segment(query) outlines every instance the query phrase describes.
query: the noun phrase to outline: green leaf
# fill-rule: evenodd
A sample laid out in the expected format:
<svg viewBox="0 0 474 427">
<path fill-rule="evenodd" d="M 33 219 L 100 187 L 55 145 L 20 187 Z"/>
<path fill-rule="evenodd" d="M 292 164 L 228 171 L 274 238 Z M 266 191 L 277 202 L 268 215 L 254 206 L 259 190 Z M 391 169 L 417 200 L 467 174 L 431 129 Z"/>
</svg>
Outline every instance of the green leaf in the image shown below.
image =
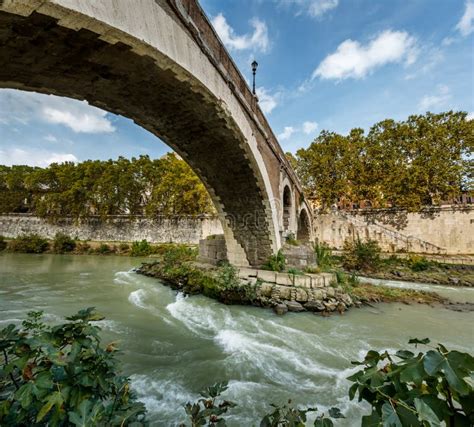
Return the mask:
<svg viewBox="0 0 474 427">
<path fill-rule="evenodd" d="M 28 382 L 20 387 L 15 393 L 15 396 L 18 400 L 23 409 L 27 409 L 31 405 L 34 388 L 34 384 L 32 382 Z"/>
<path fill-rule="evenodd" d="M 403 427 L 403 426 L 399 417 L 397 413 L 394 409 L 389 403 L 385 403 L 382 407 L 382 415 L 383 427 Z"/>
<path fill-rule="evenodd" d="M 63 403 L 63 398 L 61 394 L 61 392 L 57 391 L 48 396 L 48 397 L 46 402 L 40 410 L 37 416 L 36 421 L 39 422 L 44 418 L 54 405 L 55 406 L 60 407 Z"/>
<path fill-rule="evenodd" d="M 445 359 L 440 353 L 436 351 L 430 350 L 425 354 L 423 364 L 424 368 L 429 375 L 434 376 L 440 371 L 445 361 Z"/>
<path fill-rule="evenodd" d="M 419 416 L 419 421 L 428 421 L 431 427 L 439 427 L 441 421 L 431 407 L 424 401 L 419 398 L 415 398 L 414 403 Z"/>
<path fill-rule="evenodd" d="M 372 414 L 368 415 L 362 417 L 361 427 L 379 427 L 381 422 L 380 416 L 379 416 L 377 412 L 373 411 Z"/>
</svg>

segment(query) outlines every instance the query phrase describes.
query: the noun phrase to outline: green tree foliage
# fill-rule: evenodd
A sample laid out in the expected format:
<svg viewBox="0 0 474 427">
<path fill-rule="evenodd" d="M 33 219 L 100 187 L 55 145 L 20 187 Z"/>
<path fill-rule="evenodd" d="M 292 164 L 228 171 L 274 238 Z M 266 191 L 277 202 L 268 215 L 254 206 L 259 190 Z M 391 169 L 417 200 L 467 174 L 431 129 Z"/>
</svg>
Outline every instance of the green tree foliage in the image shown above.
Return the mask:
<svg viewBox="0 0 474 427">
<path fill-rule="evenodd" d="M 99 335 L 100 329 L 91 322 L 103 319 L 92 307 L 67 318 L 69 322 L 51 327 L 42 322 L 41 312 L 31 312 L 21 329 L 11 325 L 0 331 L 0 425 L 56 426 L 90 426 L 94 425 L 111 426 L 145 425 L 145 406 L 137 401 L 131 391 L 128 378 L 118 375 L 116 353 L 114 342 L 102 348 Z"/>
<path fill-rule="evenodd" d="M 348 270 L 371 271 L 376 270 L 380 263 L 380 254 L 381 250 L 376 240 L 369 240 L 364 242 L 359 239 L 353 240 L 349 239 L 344 242 L 344 246 L 343 248 L 344 252 L 342 260 L 343 267 Z"/>
<path fill-rule="evenodd" d="M 473 154 L 474 142 L 474 121 L 466 119 L 466 112 L 449 112 L 438 114 L 412 115 L 405 121 L 384 120 L 374 125 L 366 136 L 362 129 L 353 129 L 346 137 L 332 132 L 323 131 L 308 148 L 298 150 L 296 160 L 296 169 L 308 193 L 319 201 L 324 209 L 338 201 L 342 200 L 353 203 L 369 202 L 374 207 L 387 207 L 392 206 L 404 208 L 410 211 L 418 211 L 424 206 L 437 204 L 442 201 L 458 196 L 463 190 L 473 190 L 474 162 Z"/>
<path fill-rule="evenodd" d="M 418 426 L 433 427 L 443 425 L 450 427 L 474 426 L 474 392 L 472 378 L 474 371 L 474 357 L 466 353 L 449 350 L 439 343 L 426 352 L 413 353 L 407 350 L 400 350 L 393 354 L 386 352 L 381 353 L 371 350 L 362 362 L 352 362 L 364 367 L 348 379 L 354 382 L 348 393 L 353 400 L 358 393 L 359 401 L 365 400 L 371 405 L 372 411 L 370 415 L 362 417 L 362 426 Z M 413 339 L 408 342 L 417 345 L 429 345 L 429 339 Z"/>
<path fill-rule="evenodd" d="M 59 253 L 65 253 L 74 251 L 76 247 L 76 241 L 69 236 L 63 233 L 57 233 L 55 236 L 53 243 L 53 248 L 54 252 Z"/>
<path fill-rule="evenodd" d="M 36 234 L 25 234 L 19 236 L 8 243 L 8 250 L 13 252 L 30 253 L 35 253 L 37 254 L 45 252 L 49 249 L 49 244 L 47 240 L 40 236 Z"/>
<path fill-rule="evenodd" d="M 70 162 L 55 164 L 43 169 L 24 166 L 0 167 L 0 213 L 27 212 L 52 219 L 69 216 L 77 219 L 94 215 L 104 217 L 108 215 L 146 215 L 151 218 L 160 215 L 193 215 L 213 212 L 212 202 L 204 186 L 186 163 L 173 154 L 168 154 L 159 159 L 152 160 L 147 156 L 141 156 L 130 160 L 120 157 L 116 160 L 100 161 L 87 161 L 77 164 Z"/>
</svg>

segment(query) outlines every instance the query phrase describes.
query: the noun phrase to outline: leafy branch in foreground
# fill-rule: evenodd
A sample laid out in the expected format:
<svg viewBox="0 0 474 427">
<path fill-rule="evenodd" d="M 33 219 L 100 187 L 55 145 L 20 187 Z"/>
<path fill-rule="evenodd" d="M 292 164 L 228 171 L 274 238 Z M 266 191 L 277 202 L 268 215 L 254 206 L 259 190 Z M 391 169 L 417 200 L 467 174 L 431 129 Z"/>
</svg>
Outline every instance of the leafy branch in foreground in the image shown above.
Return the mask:
<svg viewBox="0 0 474 427">
<path fill-rule="evenodd" d="M 399 350 L 393 355 L 386 351 L 382 353 L 370 350 L 362 362 L 352 362 L 357 365 L 364 365 L 363 369 L 348 378 L 354 383 L 348 392 L 352 400 L 358 392 L 359 401 L 366 400 L 372 407 L 371 414 L 362 418 L 362 426 L 441 426 L 439 425 L 466 427 L 474 425 L 474 392 L 473 387 L 474 357 L 466 353 L 447 350 L 442 344 L 438 344 L 427 351 L 416 354 L 407 350 Z M 409 340 L 409 344 L 422 345 L 429 345 L 430 340 L 426 338 L 422 340 L 416 339 Z"/>
<path fill-rule="evenodd" d="M 99 326 L 95 326 L 91 323 L 104 318 L 89 307 L 68 318 L 68 322 L 53 327 L 42 322 L 42 312 L 30 312 L 21 329 L 12 324 L 0 331 L 0 425 L 58 426 L 70 425 L 81 426 L 95 425 L 108 426 L 146 425 L 144 405 L 136 400 L 131 390 L 128 378 L 118 375 L 115 343 L 100 348 Z"/>
</svg>

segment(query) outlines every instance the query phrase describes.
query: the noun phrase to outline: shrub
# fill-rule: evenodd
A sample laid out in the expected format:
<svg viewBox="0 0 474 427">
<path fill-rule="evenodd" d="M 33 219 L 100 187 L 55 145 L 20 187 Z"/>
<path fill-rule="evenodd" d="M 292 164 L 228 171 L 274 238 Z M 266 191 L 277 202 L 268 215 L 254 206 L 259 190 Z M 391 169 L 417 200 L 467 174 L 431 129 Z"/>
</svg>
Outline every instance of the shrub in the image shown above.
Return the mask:
<svg viewBox="0 0 474 427">
<path fill-rule="evenodd" d="M 284 271 L 286 262 L 286 259 L 280 249 L 275 255 L 271 255 L 268 259 L 267 262 L 261 267 L 264 269 L 272 271 L 280 272 Z"/>
<path fill-rule="evenodd" d="M 7 245 L 7 241 L 6 243 L 4 236 L 1 236 L 0 234 L 0 252 L 6 249 Z"/>
<path fill-rule="evenodd" d="M 351 401 L 358 393 L 360 401 L 365 399 L 371 406 L 371 414 L 362 418 L 362 426 L 435 426 L 444 425 L 453 427 L 474 425 L 474 392 L 472 378 L 474 371 L 474 357 L 466 353 L 447 350 L 443 345 L 439 344 L 417 354 L 407 350 L 400 350 L 391 355 L 386 351 L 382 353 L 373 350 L 369 351 L 362 362 L 352 362 L 364 368 L 347 379 L 354 382 L 349 391 Z M 408 343 L 418 345 L 429 345 L 430 340 L 426 338 L 422 340 L 412 338 Z"/>
<path fill-rule="evenodd" d="M 416 255 L 410 255 L 408 259 L 408 264 L 411 270 L 415 272 L 419 272 L 427 270 L 430 266 L 430 261 L 429 261 L 424 257 Z"/>
<path fill-rule="evenodd" d="M 367 242 L 363 242 L 359 239 L 355 240 L 346 240 L 344 244 L 343 267 L 349 270 L 364 270 L 371 271 L 376 270 L 380 263 L 380 248 L 377 242 L 373 240 L 368 240 Z"/>
<path fill-rule="evenodd" d="M 91 252 L 91 247 L 89 243 L 85 242 L 79 242 L 77 243 L 76 244 L 76 253 L 82 254 L 86 254 Z"/>
<path fill-rule="evenodd" d="M 108 244 L 103 243 L 101 244 L 100 244 L 98 248 L 95 249 L 95 252 L 102 255 L 110 254 L 114 252 L 115 250 L 115 248 L 111 248 Z"/>
<path fill-rule="evenodd" d="M 76 246 L 76 241 L 74 240 L 69 236 L 63 233 L 57 233 L 55 236 L 53 243 L 53 248 L 54 252 L 58 253 L 62 253 L 71 252 L 75 250 Z"/>
<path fill-rule="evenodd" d="M 298 246 L 299 244 L 298 239 L 297 241 L 294 233 L 289 233 L 286 237 L 286 243 L 294 246 Z"/>
<path fill-rule="evenodd" d="M 131 389 L 129 379 L 119 375 L 114 342 L 102 347 L 99 334 L 100 328 L 93 325 L 94 321 L 104 319 L 91 308 L 80 311 L 75 315 L 67 318 L 68 322 L 55 326 L 48 326 L 42 322 L 42 312 L 30 312 L 21 329 L 11 325 L 0 331 L 0 349 L 4 355 L 0 362 L 0 425 L 12 425 L 61 426 L 65 425 L 88 426 L 97 425 L 110 426 L 145 425 L 145 406 L 137 401 Z"/>
<path fill-rule="evenodd" d="M 316 243 L 313 248 L 315 253 L 316 259 L 318 265 L 321 270 L 325 271 L 332 267 L 334 261 L 332 256 L 332 252 L 329 246 L 325 243 Z"/>
<path fill-rule="evenodd" d="M 147 256 L 151 254 L 152 252 L 152 247 L 145 239 L 141 241 L 140 242 L 136 241 L 132 243 L 132 245 L 130 255 L 133 256 Z"/>
<path fill-rule="evenodd" d="M 221 396 L 228 388 L 228 382 L 221 382 L 207 388 L 200 393 L 202 397 L 193 403 L 189 402 L 184 406 L 186 414 L 192 426 L 203 426 L 224 427 L 227 425 L 224 416 L 230 409 L 237 405 L 233 402 L 225 400 Z M 307 420 L 307 414 L 311 412 L 318 412 L 317 408 L 311 408 L 305 409 L 297 408 L 292 405 L 290 400 L 286 405 L 272 405 L 274 411 L 264 416 L 259 425 L 262 427 L 304 427 Z M 329 408 L 327 417 L 324 413 L 317 415 L 313 426 L 320 427 L 333 427 L 332 419 L 345 418 L 338 408 Z"/>
<path fill-rule="evenodd" d="M 47 240 L 36 234 L 31 234 L 29 235 L 23 235 L 16 238 L 10 241 L 8 245 L 8 249 L 13 252 L 32 253 L 42 253 L 48 250 L 49 244 Z"/>
<path fill-rule="evenodd" d="M 126 243 L 121 243 L 119 246 L 119 252 L 123 254 L 126 253 L 130 251 L 130 245 Z"/>
</svg>

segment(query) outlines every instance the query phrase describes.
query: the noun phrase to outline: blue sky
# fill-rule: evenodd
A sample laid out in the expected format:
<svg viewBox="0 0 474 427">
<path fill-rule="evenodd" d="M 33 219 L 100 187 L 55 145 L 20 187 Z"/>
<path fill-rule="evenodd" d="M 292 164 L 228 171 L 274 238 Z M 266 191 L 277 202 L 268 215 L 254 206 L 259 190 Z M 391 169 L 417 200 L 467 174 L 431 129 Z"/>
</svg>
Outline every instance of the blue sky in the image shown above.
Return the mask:
<svg viewBox="0 0 474 427">
<path fill-rule="evenodd" d="M 251 80 L 250 64 L 254 58 L 258 61 L 257 84 L 260 104 L 285 150 L 294 152 L 301 147 L 307 147 L 323 128 L 345 134 L 353 127 L 368 128 L 374 123 L 385 118 L 403 119 L 410 115 L 428 111 L 463 110 L 474 116 L 474 0 L 208 0 L 201 0 L 202 5 L 244 76 Z M 0 164 L 34 164 L 43 166 L 53 161 L 115 158 L 121 155 L 129 157 L 145 153 L 157 158 L 170 149 L 155 137 L 124 118 L 107 113 L 77 101 L 10 90 L 0 90 Z"/>
</svg>

